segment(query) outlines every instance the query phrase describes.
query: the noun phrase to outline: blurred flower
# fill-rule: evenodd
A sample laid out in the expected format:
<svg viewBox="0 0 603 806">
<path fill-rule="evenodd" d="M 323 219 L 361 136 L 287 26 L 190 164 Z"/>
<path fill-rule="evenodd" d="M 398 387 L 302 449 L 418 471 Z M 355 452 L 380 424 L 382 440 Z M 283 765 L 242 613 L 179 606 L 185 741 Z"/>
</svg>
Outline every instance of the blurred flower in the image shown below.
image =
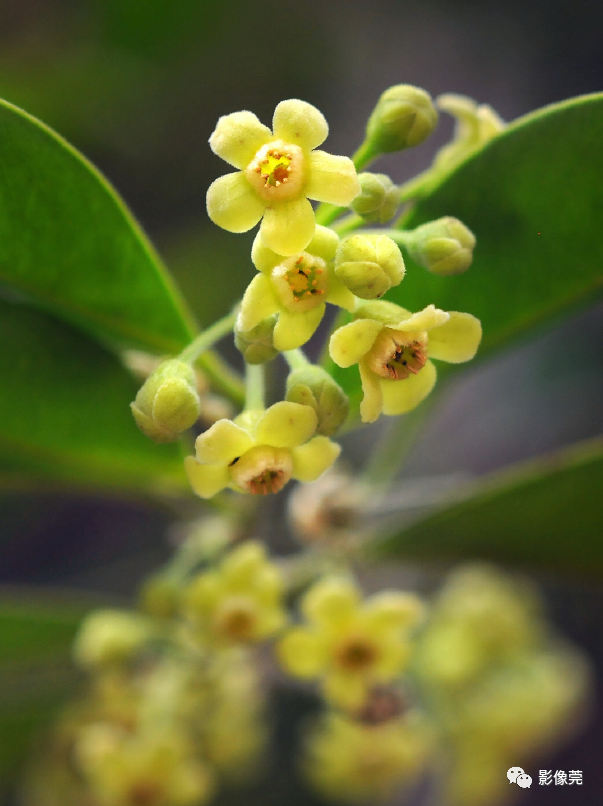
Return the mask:
<svg viewBox="0 0 603 806">
<path fill-rule="evenodd" d="M 500 117 L 493 108 L 486 104 L 480 105 L 469 97 L 451 93 L 447 93 L 439 96 L 436 100 L 438 108 L 454 116 L 457 122 L 453 140 L 439 150 L 434 160 L 434 167 L 439 171 L 450 171 L 475 151 L 480 148 L 504 129 L 506 124 Z"/>
</svg>

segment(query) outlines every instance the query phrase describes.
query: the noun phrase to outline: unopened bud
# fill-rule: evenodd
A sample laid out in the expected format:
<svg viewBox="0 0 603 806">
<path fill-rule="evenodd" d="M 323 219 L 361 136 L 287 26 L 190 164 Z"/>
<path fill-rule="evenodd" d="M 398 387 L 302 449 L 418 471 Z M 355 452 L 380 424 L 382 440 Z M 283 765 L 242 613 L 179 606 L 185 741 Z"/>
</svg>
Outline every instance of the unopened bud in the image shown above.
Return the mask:
<svg viewBox="0 0 603 806">
<path fill-rule="evenodd" d="M 467 270 L 472 262 L 476 239 L 472 232 L 459 220 L 453 217 L 444 217 L 420 226 L 410 233 L 407 245 L 409 254 L 414 261 L 435 275 L 445 276 L 459 274 Z"/>
<path fill-rule="evenodd" d="M 399 284 L 405 273 L 404 262 L 399 247 L 392 239 L 384 235 L 364 235 L 358 234 L 348 238 L 339 245 L 335 258 L 335 272 L 338 278 L 357 296 L 363 299 L 376 299 L 382 297 L 391 287 Z"/>
<path fill-rule="evenodd" d="M 152 635 L 151 625 L 145 617 L 128 611 L 107 609 L 94 612 L 84 620 L 76 637 L 73 651 L 76 662 L 83 667 L 93 667 L 128 661 Z"/>
<path fill-rule="evenodd" d="M 396 85 L 386 90 L 381 96 L 368 121 L 366 139 L 377 153 L 387 153 L 400 150 L 420 144 L 433 132 L 438 120 L 438 113 L 429 94 L 423 90 L 411 85 Z"/>
<path fill-rule="evenodd" d="M 261 364 L 273 359 L 278 354 L 278 350 L 274 347 L 273 340 L 273 332 L 278 318 L 278 314 L 274 314 L 259 322 L 255 327 L 247 331 L 242 331 L 235 325 L 234 333 L 235 337 L 235 344 L 237 348 L 242 354 L 246 362 L 250 364 Z"/>
<path fill-rule="evenodd" d="M 333 435 L 346 419 L 349 411 L 349 400 L 344 391 L 326 371 L 319 367 L 311 365 L 293 371 L 288 375 L 286 389 L 286 400 L 292 402 L 312 407 L 316 413 L 318 421 L 316 433 L 327 437 Z"/>
<path fill-rule="evenodd" d="M 139 391 L 131 407 L 134 418 L 140 430 L 147 436 L 157 443 L 168 443 L 177 440 L 180 434 L 195 424 L 200 412 L 200 402 L 197 390 L 197 382 L 194 369 L 187 363 L 175 358 L 163 362 L 147 380 Z"/>
<path fill-rule="evenodd" d="M 361 193 L 350 205 L 351 209 L 369 223 L 386 223 L 393 218 L 398 208 L 400 192 L 398 188 L 387 175 L 365 172 L 358 175 L 361 189 Z"/>
</svg>

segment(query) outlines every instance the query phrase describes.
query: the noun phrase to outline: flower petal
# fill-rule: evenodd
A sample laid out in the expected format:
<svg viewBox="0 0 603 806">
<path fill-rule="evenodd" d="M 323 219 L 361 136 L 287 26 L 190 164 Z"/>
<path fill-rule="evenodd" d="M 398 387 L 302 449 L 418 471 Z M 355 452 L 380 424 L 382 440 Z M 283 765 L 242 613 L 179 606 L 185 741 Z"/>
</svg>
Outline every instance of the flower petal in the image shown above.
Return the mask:
<svg viewBox="0 0 603 806">
<path fill-rule="evenodd" d="M 241 307 L 237 319 L 237 328 L 242 331 L 249 331 L 265 318 L 280 310 L 280 304 L 270 280 L 263 274 L 258 274 L 252 280 L 246 290 L 241 303 Z"/>
<path fill-rule="evenodd" d="M 357 320 L 338 329 L 333 333 L 330 339 L 329 349 L 330 355 L 334 362 L 343 368 L 351 366 L 359 361 L 372 347 L 382 328 L 381 323 L 371 319 L 357 319 Z"/>
<path fill-rule="evenodd" d="M 275 348 L 280 351 L 285 351 L 295 349 L 306 343 L 315 332 L 324 314 L 326 307 L 325 303 L 320 303 L 316 308 L 298 313 L 282 310 L 273 332 L 273 343 Z"/>
<path fill-rule="evenodd" d="M 366 699 L 368 686 L 366 680 L 361 676 L 357 674 L 338 672 L 332 672 L 325 678 L 323 686 L 323 691 L 326 698 L 330 701 L 346 709 L 355 710 L 361 707 Z"/>
<path fill-rule="evenodd" d="M 331 467 L 340 454 L 341 447 L 324 436 L 318 435 L 309 440 L 306 444 L 292 449 L 293 467 L 292 477 L 303 482 L 309 482 L 315 480 L 330 467 Z"/>
<path fill-rule="evenodd" d="M 430 357 L 453 363 L 459 363 L 471 360 L 475 355 L 481 340 L 482 332 L 480 320 L 470 314 L 452 311 L 448 321 L 439 327 L 433 329 L 429 334 L 428 350 Z"/>
<path fill-rule="evenodd" d="M 307 163 L 308 177 L 305 189 L 307 197 L 322 202 L 329 202 L 337 205 L 346 206 L 359 194 L 361 189 L 353 162 L 349 158 L 341 156 L 335 156 L 322 151 L 314 151 L 308 157 Z"/>
<path fill-rule="evenodd" d="M 381 379 L 380 384 L 383 397 L 383 412 L 388 415 L 396 415 L 408 412 L 413 409 L 428 396 L 435 384 L 437 376 L 436 369 L 432 362 L 428 360 L 424 367 L 416 374 L 402 380 Z"/>
<path fill-rule="evenodd" d="M 307 197 L 294 200 L 276 203 L 271 207 L 266 208 L 260 230 L 263 243 L 279 255 L 290 256 L 304 251 L 314 235 L 316 225 L 314 211 Z"/>
<path fill-rule="evenodd" d="M 331 575 L 323 578 L 312 586 L 305 595 L 301 604 L 302 612 L 308 620 L 324 627 L 335 627 L 351 621 L 357 612 L 360 600 L 359 590 L 352 580 L 341 576 Z"/>
<path fill-rule="evenodd" d="M 360 411 L 362 422 L 373 422 L 377 420 L 383 409 L 382 379 L 380 378 L 361 360 L 359 364 L 360 375 L 363 393 L 363 399 L 360 405 Z"/>
<path fill-rule="evenodd" d="M 346 309 L 351 313 L 355 310 L 357 300 L 355 296 L 339 279 L 330 265 L 328 268 L 328 290 L 326 296 L 326 301 L 330 303 Z"/>
<path fill-rule="evenodd" d="M 256 444 L 280 448 L 294 448 L 306 442 L 314 434 L 317 423 L 317 415 L 312 407 L 287 401 L 280 401 L 268 408 L 258 422 L 255 433 Z"/>
<path fill-rule="evenodd" d="M 311 254 L 321 257 L 328 262 L 334 259 L 339 243 L 339 237 L 331 228 L 317 225 L 312 239 L 306 250 Z"/>
<path fill-rule="evenodd" d="M 325 663 L 325 655 L 323 643 L 317 635 L 311 631 L 303 628 L 294 628 L 287 632 L 276 648 L 280 662 L 287 671 L 296 676 L 308 679 L 318 676 L 324 667 Z"/>
<path fill-rule="evenodd" d="M 442 325 L 448 321 L 449 317 L 448 313 L 430 304 L 421 311 L 410 315 L 392 327 L 406 332 L 419 331 L 425 331 Z"/>
<path fill-rule="evenodd" d="M 296 99 L 290 99 L 279 103 L 275 110 L 273 118 L 273 128 L 275 137 L 281 138 L 290 143 L 298 145 L 306 151 L 310 151 L 323 143 L 329 132 L 327 121 L 319 110 L 309 103 Z"/>
<path fill-rule="evenodd" d="M 214 131 L 209 140 L 209 145 L 214 153 L 236 168 L 243 169 L 249 164 L 259 149 L 272 138 L 271 130 L 261 123 L 255 114 L 249 111 L 242 111 L 220 117 Z"/>
<path fill-rule="evenodd" d="M 255 578 L 267 564 L 266 552 L 263 544 L 256 540 L 248 540 L 232 551 L 226 556 L 221 565 L 221 573 L 228 587 L 235 590 L 249 592 L 252 587 Z"/>
<path fill-rule="evenodd" d="M 213 222 L 228 231 L 238 233 L 248 231 L 258 222 L 264 213 L 264 205 L 250 185 L 242 172 L 236 172 L 219 177 L 209 187 L 206 198 L 208 215 Z"/>
<path fill-rule="evenodd" d="M 378 680 L 385 682 L 397 677 L 407 664 L 411 654 L 411 646 L 409 642 L 395 638 L 391 633 L 386 639 L 380 642 L 380 654 L 373 668 L 373 673 Z"/>
<path fill-rule="evenodd" d="M 413 627 L 424 612 L 424 607 L 420 599 L 415 594 L 395 591 L 383 591 L 372 596 L 365 604 L 364 613 L 369 629 L 377 630 L 394 628 L 403 629 Z"/>
<path fill-rule="evenodd" d="M 197 462 L 209 465 L 218 464 L 229 465 L 235 458 L 239 457 L 251 448 L 255 443 L 252 437 L 239 426 L 227 419 L 221 419 L 212 425 L 209 429 L 198 436 L 195 445 Z"/>
<path fill-rule="evenodd" d="M 252 244 L 251 258 L 254 265 L 258 271 L 268 274 L 282 261 L 282 257 L 266 246 L 262 240 L 260 232 L 258 232 Z"/>
<path fill-rule="evenodd" d="M 184 466 L 191 485 L 195 493 L 201 497 L 207 499 L 212 497 L 226 487 L 230 480 L 228 469 L 227 465 L 206 465 L 199 464 L 193 456 L 187 456 L 184 461 Z"/>
</svg>

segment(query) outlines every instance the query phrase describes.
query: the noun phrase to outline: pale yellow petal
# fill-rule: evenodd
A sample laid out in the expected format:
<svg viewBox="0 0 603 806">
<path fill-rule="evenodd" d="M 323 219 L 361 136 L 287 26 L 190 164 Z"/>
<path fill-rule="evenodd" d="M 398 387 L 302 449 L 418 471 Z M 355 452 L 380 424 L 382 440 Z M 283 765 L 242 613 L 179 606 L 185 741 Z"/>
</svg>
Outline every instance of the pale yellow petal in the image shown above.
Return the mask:
<svg viewBox="0 0 603 806">
<path fill-rule="evenodd" d="M 259 149 L 273 137 L 269 128 L 261 123 L 255 114 L 248 111 L 241 111 L 220 117 L 214 131 L 209 140 L 209 144 L 213 152 L 230 164 L 239 169 L 244 169 L 251 161 Z"/>
<path fill-rule="evenodd" d="M 258 232 L 252 244 L 251 258 L 254 265 L 258 271 L 268 274 L 282 261 L 282 256 L 277 254 L 263 243 L 260 232 Z"/>
<path fill-rule="evenodd" d="M 340 453 L 341 449 L 339 445 L 322 435 L 317 435 L 305 444 L 293 449 L 292 453 L 293 463 L 293 478 L 303 482 L 312 482 L 333 465 Z"/>
<path fill-rule="evenodd" d="M 475 356 L 481 340 L 482 332 L 480 320 L 470 314 L 452 311 L 450 315 L 450 319 L 442 325 L 430 331 L 428 349 L 430 357 L 453 363 L 459 363 L 471 360 Z"/>
<path fill-rule="evenodd" d="M 248 540 L 229 553 L 224 560 L 221 567 L 221 572 L 228 587 L 238 592 L 249 590 L 252 586 L 255 577 L 262 572 L 267 562 L 265 547 L 258 540 Z"/>
<path fill-rule="evenodd" d="M 339 244 L 339 236 L 331 228 L 317 225 L 312 239 L 306 250 L 311 254 L 321 257 L 328 262 L 333 260 L 337 251 Z"/>
<path fill-rule="evenodd" d="M 319 675 L 323 670 L 325 663 L 325 655 L 323 643 L 315 633 L 303 628 L 294 628 L 287 632 L 277 646 L 277 654 L 281 664 L 286 671 L 298 677 L 310 679 Z"/>
<path fill-rule="evenodd" d="M 323 692 L 327 700 L 347 710 L 357 710 L 363 705 L 366 699 L 368 691 L 367 681 L 361 676 L 357 674 L 338 672 L 331 672 L 325 679 L 323 685 Z"/>
<path fill-rule="evenodd" d="M 280 448 L 294 448 L 304 443 L 314 434 L 317 423 L 317 415 L 312 407 L 288 401 L 280 401 L 270 407 L 261 417 L 256 427 L 255 436 L 257 444 Z"/>
<path fill-rule="evenodd" d="M 332 155 L 322 151 L 314 151 L 308 157 L 307 163 L 308 177 L 305 189 L 306 196 L 317 201 L 331 203 L 342 206 L 348 206 L 359 193 L 361 189 L 353 162 L 347 157 Z"/>
<path fill-rule="evenodd" d="M 409 317 L 402 320 L 396 325 L 391 325 L 397 329 L 405 331 L 425 331 L 442 325 L 449 320 L 449 314 L 431 304 L 419 312 L 410 315 Z"/>
<path fill-rule="evenodd" d="M 242 300 L 239 314 L 237 318 L 237 328 L 242 331 L 249 331 L 265 318 L 280 310 L 280 304 L 272 284 L 264 274 L 258 274 L 252 280 L 246 290 Z"/>
<path fill-rule="evenodd" d="M 310 310 L 297 313 L 282 309 L 278 320 L 273 332 L 273 343 L 275 348 L 280 351 L 292 350 L 302 346 L 311 338 L 321 321 L 325 311 L 326 307 L 324 302 Z"/>
<path fill-rule="evenodd" d="M 212 497 L 226 487 L 230 481 L 228 467 L 224 465 L 205 465 L 199 464 L 193 456 L 187 456 L 184 461 L 184 466 L 191 485 L 195 493 L 201 497 L 207 499 Z"/>
<path fill-rule="evenodd" d="M 209 187 L 206 198 L 208 215 L 215 224 L 231 232 L 238 233 L 247 231 L 257 224 L 264 213 L 265 206 L 250 185 L 242 172 L 238 172 L 225 175 L 215 180 Z"/>
<path fill-rule="evenodd" d="M 297 99 L 291 99 L 278 103 L 273 116 L 273 128 L 275 137 L 280 138 L 287 142 L 299 145 L 304 151 L 309 151 L 323 143 L 328 134 L 328 124 L 321 112 L 311 104 Z"/>
<path fill-rule="evenodd" d="M 357 319 L 357 320 L 338 329 L 331 335 L 329 346 L 330 355 L 334 362 L 341 367 L 348 367 L 359 361 L 372 347 L 382 328 L 382 323 L 369 319 Z"/>
<path fill-rule="evenodd" d="M 427 397 L 434 387 L 437 376 L 435 367 L 431 361 L 427 361 L 424 367 L 416 374 L 402 380 L 381 379 L 380 383 L 383 399 L 383 412 L 388 415 L 396 415 L 405 413 L 413 409 Z"/>
<path fill-rule="evenodd" d="M 229 465 L 235 458 L 239 457 L 254 445 L 254 440 L 246 431 L 228 419 L 221 419 L 212 425 L 209 429 L 198 436 L 195 443 L 197 461 L 203 464 L 218 464 Z"/>
<path fill-rule="evenodd" d="M 302 611 L 307 619 L 321 626 L 336 627 L 352 620 L 357 613 L 360 600 L 360 592 L 352 580 L 346 577 L 333 575 L 322 578 L 312 586 L 305 595 L 301 604 Z"/>
<path fill-rule="evenodd" d="M 391 635 L 388 639 L 380 641 L 380 652 L 372 671 L 377 679 L 383 682 L 391 680 L 398 676 L 406 666 L 411 655 L 411 647 L 410 643 L 404 640 L 396 640 L 395 636 Z"/>
<path fill-rule="evenodd" d="M 360 411 L 362 422 L 373 422 L 377 420 L 383 409 L 383 399 L 381 379 L 370 369 L 365 362 L 361 360 L 359 364 L 360 375 L 363 393 L 363 399 L 360 405 Z"/>
<path fill-rule="evenodd" d="M 316 223 L 313 209 L 307 198 L 300 198 L 291 201 L 279 202 L 266 209 L 260 231 L 263 243 L 279 255 L 290 256 L 304 251 L 314 235 Z"/>
<path fill-rule="evenodd" d="M 326 301 L 330 303 L 346 309 L 351 313 L 355 310 L 357 299 L 353 293 L 339 280 L 331 266 L 328 269 L 328 290 L 326 296 Z"/>
</svg>

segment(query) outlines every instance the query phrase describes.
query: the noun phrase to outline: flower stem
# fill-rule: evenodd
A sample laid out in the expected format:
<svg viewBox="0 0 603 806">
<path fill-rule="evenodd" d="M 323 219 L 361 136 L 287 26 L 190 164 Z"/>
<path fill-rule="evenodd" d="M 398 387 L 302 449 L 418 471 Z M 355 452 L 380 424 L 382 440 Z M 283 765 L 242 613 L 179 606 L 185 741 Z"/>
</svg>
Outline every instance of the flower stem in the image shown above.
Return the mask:
<svg viewBox="0 0 603 806">
<path fill-rule="evenodd" d="M 246 373 L 245 378 L 246 384 L 245 407 L 246 411 L 262 409 L 265 407 L 265 378 L 264 365 L 260 364 L 258 365 L 246 364 Z"/>
<path fill-rule="evenodd" d="M 419 198 L 432 186 L 435 178 L 433 169 L 431 167 L 400 186 L 400 203 Z"/>
<path fill-rule="evenodd" d="M 180 360 L 191 364 L 195 362 L 203 352 L 232 330 L 238 313 L 238 306 L 232 312 L 216 322 L 197 336 L 178 356 Z"/>
<path fill-rule="evenodd" d="M 350 214 L 333 225 L 332 228 L 338 235 L 346 234 L 356 229 L 364 224 L 363 218 L 355 213 Z"/>
<path fill-rule="evenodd" d="M 323 226 L 328 226 L 340 216 L 347 208 L 327 203 L 320 203 L 315 211 L 316 223 Z"/>
<path fill-rule="evenodd" d="M 370 164 L 379 154 L 370 143 L 364 141 L 352 157 L 352 160 L 357 170 L 360 171 Z"/>
<path fill-rule="evenodd" d="M 407 230 L 407 231 L 395 229 L 368 229 L 363 231 L 362 235 L 383 235 L 387 236 L 400 246 L 406 246 L 412 239 L 412 232 Z"/>
<path fill-rule="evenodd" d="M 283 352 L 283 355 L 291 370 L 306 368 L 304 367 L 311 365 L 311 363 L 300 348 Z"/>
</svg>

